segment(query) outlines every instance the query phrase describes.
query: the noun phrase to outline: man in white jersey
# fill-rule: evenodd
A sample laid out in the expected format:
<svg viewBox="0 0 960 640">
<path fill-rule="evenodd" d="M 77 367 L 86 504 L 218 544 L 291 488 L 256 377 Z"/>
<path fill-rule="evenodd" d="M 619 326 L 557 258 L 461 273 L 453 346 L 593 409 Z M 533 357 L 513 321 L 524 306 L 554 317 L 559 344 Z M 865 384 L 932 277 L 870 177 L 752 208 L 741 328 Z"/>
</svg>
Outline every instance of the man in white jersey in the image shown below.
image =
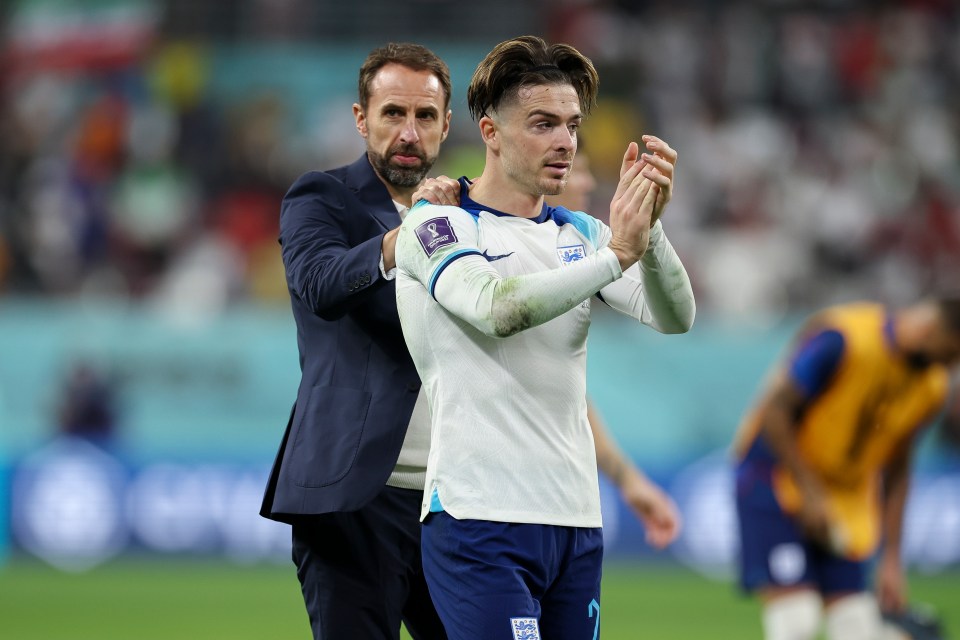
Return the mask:
<svg viewBox="0 0 960 640">
<path fill-rule="evenodd" d="M 628 145 L 608 225 L 583 213 L 545 206 L 542 197 L 562 191 L 575 153 L 577 127 L 595 100 L 598 78 L 591 62 L 571 47 L 527 36 L 499 44 L 478 66 L 468 91 L 468 103 L 487 148 L 484 172 L 474 183 L 461 178 L 460 207 L 414 206 L 401 226 L 396 246 L 398 309 L 405 339 L 423 383 L 431 411 L 431 443 L 421 517 L 424 570 L 431 594 L 449 638 L 541 638 L 598 638 L 602 541 L 596 461 L 586 405 L 586 341 L 592 296 L 665 334 L 685 332 L 692 324 L 696 306 L 687 274 L 658 222 L 670 195 L 676 154 L 664 141 L 645 135 L 648 152 L 641 157 L 636 143 Z"/>
</svg>

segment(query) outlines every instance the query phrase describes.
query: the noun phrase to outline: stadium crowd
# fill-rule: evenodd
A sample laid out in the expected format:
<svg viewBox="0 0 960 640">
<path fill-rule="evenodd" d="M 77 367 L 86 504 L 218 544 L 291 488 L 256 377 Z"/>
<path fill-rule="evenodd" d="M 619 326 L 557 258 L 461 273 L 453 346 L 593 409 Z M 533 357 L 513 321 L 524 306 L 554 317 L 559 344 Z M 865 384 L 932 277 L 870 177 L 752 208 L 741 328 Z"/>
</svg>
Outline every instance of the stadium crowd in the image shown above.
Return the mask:
<svg viewBox="0 0 960 640">
<path fill-rule="evenodd" d="M 922 0 L 869 4 L 849 1 L 685 4 L 565 1 L 538 12 L 547 39 L 570 42 L 594 60 L 603 79 L 600 108 L 584 127 L 601 187 L 612 191 L 621 143 L 636 131 L 655 131 L 680 151 L 677 184 L 670 223 L 673 242 L 689 267 L 702 313 L 749 317 L 807 309 L 861 296 L 902 304 L 930 286 L 960 279 L 960 13 L 949 2 Z M 30 41 L 21 15 L 7 15 L 0 68 L 0 287 L 2 295 L 94 296 L 217 309 L 237 300 L 286 301 L 276 236 L 278 207 L 285 188 L 304 169 L 327 165 L 341 134 L 339 120 L 306 141 L 296 130 L 296 106 L 282 93 L 260 92 L 228 101 L 210 91 L 209 53 L 220 41 L 187 39 L 167 28 L 162 7 L 132 22 L 146 28 L 143 37 L 117 36 L 116 29 L 92 35 L 97 42 L 122 41 L 79 57 L 68 47 Z M 285 37 L 302 45 L 318 44 L 313 31 L 290 19 L 269 33 L 271 42 Z M 480 141 L 470 126 L 458 126 L 446 156 L 456 156 L 456 147 L 480 149 Z M 466 38 L 481 52 L 498 36 L 479 33 Z M 267 39 L 252 29 L 231 38 Z"/>
</svg>

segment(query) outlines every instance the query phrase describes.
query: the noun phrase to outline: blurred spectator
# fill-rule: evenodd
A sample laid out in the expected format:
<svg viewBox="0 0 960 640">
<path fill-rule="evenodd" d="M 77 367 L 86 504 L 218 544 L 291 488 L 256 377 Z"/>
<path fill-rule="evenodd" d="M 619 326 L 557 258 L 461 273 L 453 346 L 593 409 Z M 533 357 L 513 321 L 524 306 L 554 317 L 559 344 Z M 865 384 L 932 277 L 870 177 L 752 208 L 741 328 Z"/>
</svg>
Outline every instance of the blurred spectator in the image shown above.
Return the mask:
<svg viewBox="0 0 960 640">
<path fill-rule="evenodd" d="M 118 416 L 117 398 L 112 380 L 88 363 L 81 361 L 74 364 L 69 370 L 61 390 L 58 409 L 58 425 L 60 434 L 86 439 L 101 446 L 110 445 L 116 435 Z"/>
</svg>

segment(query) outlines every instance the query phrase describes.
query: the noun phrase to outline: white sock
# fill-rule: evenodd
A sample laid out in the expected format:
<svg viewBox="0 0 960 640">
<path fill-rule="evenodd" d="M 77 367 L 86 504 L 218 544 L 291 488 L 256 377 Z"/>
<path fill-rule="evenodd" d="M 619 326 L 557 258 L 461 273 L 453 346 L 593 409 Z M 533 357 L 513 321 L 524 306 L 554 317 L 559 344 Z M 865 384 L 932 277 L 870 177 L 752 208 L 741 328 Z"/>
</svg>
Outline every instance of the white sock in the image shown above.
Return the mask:
<svg viewBox="0 0 960 640">
<path fill-rule="evenodd" d="M 820 597 L 817 593 L 811 590 L 801 590 L 769 601 L 764 607 L 762 616 L 765 640 L 812 640 L 816 637 L 820 627 L 822 604 Z"/>
</svg>

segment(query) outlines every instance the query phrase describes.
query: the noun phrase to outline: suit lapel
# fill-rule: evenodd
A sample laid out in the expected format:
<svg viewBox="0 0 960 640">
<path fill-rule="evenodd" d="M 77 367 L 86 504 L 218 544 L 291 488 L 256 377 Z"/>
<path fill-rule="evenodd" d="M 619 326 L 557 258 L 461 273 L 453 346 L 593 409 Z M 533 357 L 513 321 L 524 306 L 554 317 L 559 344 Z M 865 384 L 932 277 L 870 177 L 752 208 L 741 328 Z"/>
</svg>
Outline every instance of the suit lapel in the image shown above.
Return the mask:
<svg viewBox="0 0 960 640">
<path fill-rule="evenodd" d="M 386 187 L 376 174 L 368 160 L 365 153 L 358 160 L 347 167 L 346 178 L 346 184 L 368 208 L 369 213 L 388 230 L 398 226 L 401 222 L 398 212 Z"/>
</svg>

